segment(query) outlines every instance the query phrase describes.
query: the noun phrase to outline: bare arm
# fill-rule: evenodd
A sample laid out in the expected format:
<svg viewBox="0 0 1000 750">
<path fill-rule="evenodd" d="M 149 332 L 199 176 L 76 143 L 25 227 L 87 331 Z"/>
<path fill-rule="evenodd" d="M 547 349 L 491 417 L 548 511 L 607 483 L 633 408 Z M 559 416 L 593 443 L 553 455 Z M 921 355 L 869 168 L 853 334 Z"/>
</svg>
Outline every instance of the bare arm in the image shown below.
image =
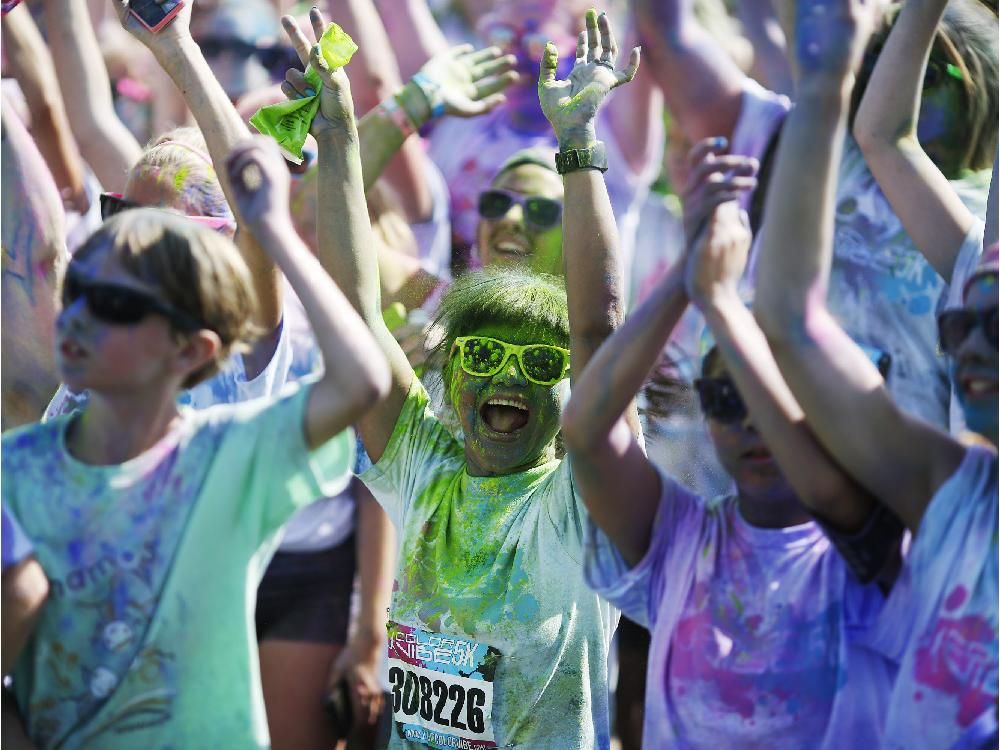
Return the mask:
<svg viewBox="0 0 1000 750">
<path fill-rule="evenodd" d="M 0 333 L 0 358 L 4 362 L 0 372 L 2 429 L 38 421 L 59 385 L 59 377 L 55 361 L 55 323 L 59 308 L 58 289 L 67 260 L 63 206 L 55 183 L 34 141 L 10 106 L 4 106 L 0 131 L 2 180 L 0 229 L 3 250 L 0 301 L 3 322 Z"/>
<path fill-rule="evenodd" d="M 753 66 L 752 75 L 773 91 L 790 96 L 793 94 L 794 84 L 788 59 L 784 35 L 770 0 L 742 0 L 736 6 L 746 35 L 753 47 Z"/>
<path fill-rule="evenodd" d="M 957 256 L 974 219 L 946 178 L 923 149 L 917 138 L 917 127 L 924 77 L 936 28 L 946 8 L 947 0 L 907 0 L 881 52 L 854 122 L 854 134 L 869 167 L 915 245 L 946 282 L 950 282 Z"/>
<path fill-rule="evenodd" d="M 26 5 L 22 4 L 9 12 L 0 25 L 5 56 L 12 72 L 19 84 L 31 113 L 31 127 L 33 135 L 59 189 L 69 196 L 69 201 L 81 213 L 88 207 L 83 182 L 82 160 L 68 121 L 66 109 L 58 87 L 56 71 L 49 51 Z"/>
<path fill-rule="evenodd" d="M 355 39 L 359 48 L 352 62 L 352 93 L 357 112 L 367 113 L 402 86 L 399 68 L 381 20 L 372 0 L 327 0 L 329 14 Z M 425 174 L 427 157 L 418 138 L 402 141 L 395 156 L 386 166 L 386 177 L 398 192 L 406 218 L 412 222 L 425 221 L 432 211 L 432 200 Z"/>
<path fill-rule="evenodd" d="M 384 359 L 388 360 L 391 376 L 388 395 L 356 422 L 366 449 L 373 461 L 378 461 L 388 443 L 415 375 L 402 350 L 386 327 L 382 318 L 376 254 L 372 250 L 372 233 L 365 201 L 358 134 L 354 120 L 349 81 L 344 70 L 331 71 L 319 57 L 319 65 L 311 62 L 319 56 L 314 55 L 310 62 L 323 80 L 320 110 L 311 127 L 319 148 L 319 202 L 323 207 L 317 219 L 319 260 L 368 327 Z M 292 17 L 282 18 L 284 26 L 300 55 L 311 47 Z M 310 14 L 317 40 L 326 26 L 322 16 L 315 8 Z"/>
<path fill-rule="evenodd" d="M 189 26 L 191 7 L 189 3 L 165 28 L 154 34 L 145 29 L 129 12 L 126 5 L 119 5 L 118 10 L 123 24 L 130 33 L 151 50 L 159 63 L 181 91 L 203 134 L 220 182 L 230 205 L 234 204 L 234 191 L 223 165 L 231 150 L 250 136 L 249 131 L 206 62 L 201 50 L 190 35 Z M 256 323 L 267 332 L 274 332 L 282 320 L 282 306 L 280 274 L 275 264 L 250 233 L 238 231 L 237 244 L 251 272 L 258 308 Z M 249 377 L 256 376 L 270 360 L 277 342 L 273 335 L 265 337 L 246 358 Z"/>
<path fill-rule="evenodd" d="M 363 722 L 371 725 L 377 722 L 383 699 L 378 673 L 387 638 L 387 614 L 390 603 L 395 561 L 395 539 L 393 527 L 386 514 L 367 488 L 355 478 L 354 491 L 357 502 L 358 525 L 356 546 L 358 559 L 359 603 L 350 639 L 335 661 L 331 669 L 329 683 L 331 690 L 344 678 L 348 679 L 355 715 Z"/>
<path fill-rule="evenodd" d="M 305 414 L 303 428 L 307 443 L 312 448 L 318 447 L 352 424 L 388 391 L 388 372 L 384 359 L 362 321 L 333 281 L 294 230 L 288 206 L 289 173 L 275 143 L 262 136 L 239 145 L 228 157 L 226 165 L 228 178 L 233 187 L 234 204 L 242 220 L 282 270 L 301 301 L 326 366 L 323 375 L 311 388 Z"/>
<path fill-rule="evenodd" d="M 140 145 L 118 117 L 113 106 L 110 83 L 85 0 L 46 0 L 44 5 L 46 26 L 52 55 L 66 108 L 72 114 L 69 123 L 81 153 L 105 189 L 116 192 L 124 192 L 128 171 L 138 160 L 141 154 Z"/>
<path fill-rule="evenodd" d="M 374 0 L 396 55 L 402 75 L 409 77 L 416 73 L 426 61 L 446 50 L 450 45 L 433 16 L 425 0 Z"/>
<path fill-rule="evenodd" d="M 652 76 L 662 90 L 667 109 L 691 143 L 712 136 L 730 137 L 739 118 L 745 75 L 694 18 L 693 0 L 635 0 L 636 24 Z"/>
<path fill-rule="evenodd" d="M 915 531 L 934 492 L 959 464 L 964 449 L 950 437 L 898 410 L 874 366 L 833 319 L 826 306 L 829 269 L 832 260 L 833 214 L 837 170 L 844 137 L 854 69 L 868 36 L 870 10 L 857 0 L 827 0 L 822 17 L 806 8 L 796 30 L 799 36 L 816 42 L 800 45 L 798 102 L 785 125 L 768 194 L 767 217 L 762 231 L 755 313 L 784 376 L 821 444 L 850 475 L 898 515 L 910 529 Z M 808 175 L 801 167 L 808 162 Z"/>
</svg>

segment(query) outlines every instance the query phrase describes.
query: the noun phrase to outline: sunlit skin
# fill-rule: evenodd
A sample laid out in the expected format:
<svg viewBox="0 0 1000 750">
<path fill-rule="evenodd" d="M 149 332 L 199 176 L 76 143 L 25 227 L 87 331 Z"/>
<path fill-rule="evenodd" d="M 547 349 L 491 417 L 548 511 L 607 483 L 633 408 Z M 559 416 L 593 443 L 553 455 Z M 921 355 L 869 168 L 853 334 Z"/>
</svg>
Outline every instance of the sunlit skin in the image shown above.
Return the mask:
<svg viewBox="0 0 1000 750">
<path fill-rule="evenodd" d="M 968 336 L 957 351 L 953 364 L 953 381 L 957 385 L 958 396 L 968 428 L 991 441 L 995 446 L 998 441 L 998 410 L 1000 406 L 998 399 L 998 350 L 987 341 L 981 328 L 977 327 Z M 969 287 L 965 300 L 965 308 L 972 310 L 984 310 L 997 306 L 998 294 L 997 275 L 977 277 Z"/>
<path fill-rule="evenodd" d="M 152 313 L 133 325 L 111 325 L 93 316 L 82 296 L 60 311 L 56 324 L 56 360 L 62 380 L 73 392 L 89 389 L 105 393 L 141 391 L 176 376 L 171 365 L 178 347 L 182 346 L 168 321 L 161 316 Z M 74 271 L 94 281 L 103 281 L 129 287 L 162 298 L 158 290 L 138 280 L 122 267 L 108 247 L 98 249 L 84 259 L 74 262 Z"/>
<path fill-rule="evenodd" d="M 500 372 L 490 378 L 470 375 L 460 368 L 457 353 L 449 363 L 449 397 L 463 430 L 467 472 L 473 476 L 491 476 L 511 474 L 539 466 L 555 458 L 555 437 L 558 432 L 561 410 L 560 385 L 543 386 L 527 381 L 515 357 L 511 357 Z M 520 402 L 526 410 L 524 427 L 503 434 L 491 429 L 487 420 L 486 405 L 491 398 L 503 398 Z M 490 324 L 476 329 L 471 335 L 489 336 L 513 344 L 560 344 L 550 333 L 529 331 L 507 324 Z"/>
<path fill-rule="evenodd" d="M 560 222 L 546 231 L 539 231 L 525 222 L 522 207 L 513 203 L 506 214 L 498 219 L 480 219 L 477 229 L 477 245 L 483 265 L 525 265 L 535 272 L 562 275 L 562 230 Z M 539 196 L 563 202 L 564 192 L 561 177 L 553 171 L 534 164 L 525 164 L 503 172 L 492 182 L 492 187 L 527 196 Z"/>
<path fill-rule="evenodd" d="M 731 424 L 711 419 L 706 420 L 716 453 L 722 466 L 733 479 L 737 489 L 740 513 L 745 520 L 755 526 L 778 528 L 804 523 L 812 519 L 800 504 L 748 415 L 742 420 Z M 716 356 L 707 374 L 711 377 L 721 377 L 727 374 L 720 357 Z"/>
</svg>

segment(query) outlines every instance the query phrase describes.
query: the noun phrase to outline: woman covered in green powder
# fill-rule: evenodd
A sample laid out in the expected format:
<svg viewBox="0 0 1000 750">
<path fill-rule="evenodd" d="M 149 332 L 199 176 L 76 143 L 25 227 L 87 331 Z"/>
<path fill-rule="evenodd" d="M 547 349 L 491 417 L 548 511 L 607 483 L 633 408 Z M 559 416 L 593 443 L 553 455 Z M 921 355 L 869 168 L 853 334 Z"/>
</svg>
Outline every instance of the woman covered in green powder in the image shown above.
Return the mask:
<svg viewBox="0 0 1000 750">
<path fill-rule="evenodd" d="M 617 48 L 606 17 L 590 11 L 578 43 L 576 63 L 567 81 L 556 80 L 557 49 L 547 46 L 539 84 L 540 103 L 558 138 L 565 190 L 564 233 L 566 292 L 558 279 L 513 269 L 494 269 L 459 279 L 442 302 L 446 389 L 465 436 L 460 443 L 432 415 L 424 389 L 382 320 L 376 259 L 372 253 L 349 85 L 343 71 L 330 71 L 314 47 L 310 60 L 323 79 L 320 114 L 311 128 L 319 146 L 320 213 L 318 231 L 320 257 L 369 326 L 390 362 L 393 378 L 390 395 L 357 425 L 374 465 L 362 478 L 396 523 L 401 548 L 390 612 L 389 667 L 394 719 L 391 747 L 446 747 L 605 748 L 610 745 L 606 657 L 618 613 L 586 588 L 582 573 L 586 512 L 574 489 L 569 462 L 557 459 L 556 440 L 567 377 L 580 369 L 619 322 L 622 308 L 614 221 L 602 173 L 603 153 L 594 131 L 594 118 L 608 91 L 634 78 L 639 60 L 635 49 L 625 70 L 615 70 Z M 295 46 L 305 53 L 310 42 L 290 20 L 285 21 Z M 321 15 L 315 9 L 311 17 L 317 38 L 325 30 Z M 292 71 L 286 80 L 301 94 L 306 84 Z"/>
</svg>

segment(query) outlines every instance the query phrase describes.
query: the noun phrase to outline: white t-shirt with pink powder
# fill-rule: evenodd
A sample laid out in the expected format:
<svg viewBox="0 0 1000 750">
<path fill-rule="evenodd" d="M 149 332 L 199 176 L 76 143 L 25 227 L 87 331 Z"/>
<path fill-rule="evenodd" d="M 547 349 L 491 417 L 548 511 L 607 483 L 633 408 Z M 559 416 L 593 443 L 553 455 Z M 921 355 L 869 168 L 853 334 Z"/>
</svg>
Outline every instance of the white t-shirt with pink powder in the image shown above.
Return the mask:
<svg viewBox="0 0 1000 750">
<path fill-rule="evenodd" d="M 643 746 L 658 748 L 773 748 L 877 748 L 895 666 L 864 644 L 884 602 L 878 587 L 858 584 L 815 522 L 776 530 L 753 527 L 741 518 L 735 496 L 705 502 L 664 476 L 662 497 L 648 553 L 631 571 L 616 551 L 596 533 L 591 537 L 585 569 L 589 584 L 631 618 L 648 625 L 652 632 L 648 671 Z"/>
<path fill-rule="evenodd" d="M 989 448 L 970 447 L 957 471 L 939 488 L 923 517 L 900 576 L 886 604 L 872 644 L 901 664 L 890 702 L 885 731 L 885 748 L 952 748 L 984 713 L 991 712 L 995 722 L 998 694 L 998 456 Z M 963 746 L 982 747 L 979 741 Z"/>
</svg>

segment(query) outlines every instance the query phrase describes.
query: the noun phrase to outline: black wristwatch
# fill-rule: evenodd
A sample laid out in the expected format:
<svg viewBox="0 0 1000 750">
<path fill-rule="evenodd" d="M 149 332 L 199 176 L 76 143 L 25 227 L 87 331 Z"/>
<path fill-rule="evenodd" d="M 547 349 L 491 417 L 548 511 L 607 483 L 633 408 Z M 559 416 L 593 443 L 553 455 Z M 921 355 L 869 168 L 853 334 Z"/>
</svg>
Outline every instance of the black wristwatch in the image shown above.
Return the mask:
<svg viewBox="0 0 1000 750">
<path fill-rule="evenodd" d="M 575 171 L 585 169 L 596 169 L 602 172 L 607 172 L 608 166 L 605 144 L 601 141 L 597 141 L 586 148 L 561 150 L 555 154 L 555 160 L 557 172 L 562 175 Z"/>
</svg>

